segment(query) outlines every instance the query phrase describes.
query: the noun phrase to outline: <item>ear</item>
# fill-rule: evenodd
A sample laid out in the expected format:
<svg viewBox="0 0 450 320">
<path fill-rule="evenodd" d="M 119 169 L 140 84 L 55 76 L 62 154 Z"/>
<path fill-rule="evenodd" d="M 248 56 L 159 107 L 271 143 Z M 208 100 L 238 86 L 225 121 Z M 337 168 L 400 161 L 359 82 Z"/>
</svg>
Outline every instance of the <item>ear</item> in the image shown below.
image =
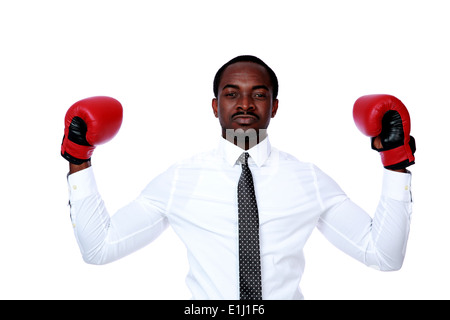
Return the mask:
<svg viewBox="0 0 450 320">
<path fill-rule="evenodd" d="M 278 108 L 278 99 L 275 99 L 273 102 L 272 107 L 272 111 L 271 118 L 274 118 L 277 112 Z"/>
<path fill-rule="evenodd" d="M 213 98 L 212 101 L 212 106 L 213 112 L 216 118 L 218 118 L 218 103 L 216 98 Z"/>
</svg>

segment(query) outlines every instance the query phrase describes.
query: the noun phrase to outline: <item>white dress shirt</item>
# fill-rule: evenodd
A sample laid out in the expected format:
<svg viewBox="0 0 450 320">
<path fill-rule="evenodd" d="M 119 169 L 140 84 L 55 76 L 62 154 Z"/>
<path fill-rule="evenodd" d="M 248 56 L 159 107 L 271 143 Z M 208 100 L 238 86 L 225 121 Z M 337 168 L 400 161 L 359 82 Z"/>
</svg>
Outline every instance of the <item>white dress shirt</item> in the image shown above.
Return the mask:
<svg viewBox="0 0 450 320">
<path fill-rule="evenodd" d="M 244 150 L 221 138 L 217 148 L 177 163 L 151 181 L 136 199 L 110 216 L 97 189 L 92 167 L 80 171 L 68 176 L 71 217 L 75 233 L 84 261 L 93 264 L 105 264 L 123 257 L 149 244 L 170 225 L 186 246 L 189 266 L 186 282 L 194 299 L 239 299 L 238 232 L 237 187 L 241 169 L 237 159 Z M 372 217 L 349 199 L 336 182 L 311 163 L 301 162 L 291 155 L 272 147 L 268 137 L 260 143 L 249 150 L 249 165 L 253 176 L 260 220 L 261 255 L 263 299 L 304 299 L 299 285 L 305 266 L 303 251 L 305 243 L 316 226 L 329 241 L 344 252 L 366 265 L 382 270 L 397 270 L 402 266 L 409 232 L 412 203 L 410 189 L 411 175 L 385 170 L 383 176 L 383 185 L 378 207 Z"/>
</svg>

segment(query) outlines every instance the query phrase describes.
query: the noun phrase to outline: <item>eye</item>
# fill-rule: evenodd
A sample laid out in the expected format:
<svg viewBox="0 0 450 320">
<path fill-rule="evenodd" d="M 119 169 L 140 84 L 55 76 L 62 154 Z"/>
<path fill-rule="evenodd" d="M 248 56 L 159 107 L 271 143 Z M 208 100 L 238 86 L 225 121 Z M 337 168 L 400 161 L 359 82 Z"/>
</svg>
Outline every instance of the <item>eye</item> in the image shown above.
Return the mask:
<svg viewBox="0 0 450 320">
<path fill-rule="evenodd" d="M 254 95 L 255 98 L 260 99 L 265 99 L 267 95 L 265 94 L 267 93 L 261 92 L 256 92 Z"/>
<path fill-rule="evenodd" d="M 228 91 L 230 92 L 225 92 L 225 97 L 233 98 L 237 96 L 237 93 L 233 91 Z"/>
</svg>

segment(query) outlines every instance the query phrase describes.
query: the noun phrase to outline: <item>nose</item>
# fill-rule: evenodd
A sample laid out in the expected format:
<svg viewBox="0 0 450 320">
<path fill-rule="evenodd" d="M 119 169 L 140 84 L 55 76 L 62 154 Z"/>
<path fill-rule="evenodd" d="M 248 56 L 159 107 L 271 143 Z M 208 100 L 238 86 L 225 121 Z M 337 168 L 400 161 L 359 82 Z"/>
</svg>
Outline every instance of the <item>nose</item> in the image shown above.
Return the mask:
<svg viewBox="0 0 450 320">
<path fill-rule="evenodd" d="M 242 110 L 245 111 L 250 110 L 254 110 L 255 108 L 254 102 L 251 96 L 247 95 L 242 95 L 239 100 L 238 103 L 237 107 Z"/>
</svg>

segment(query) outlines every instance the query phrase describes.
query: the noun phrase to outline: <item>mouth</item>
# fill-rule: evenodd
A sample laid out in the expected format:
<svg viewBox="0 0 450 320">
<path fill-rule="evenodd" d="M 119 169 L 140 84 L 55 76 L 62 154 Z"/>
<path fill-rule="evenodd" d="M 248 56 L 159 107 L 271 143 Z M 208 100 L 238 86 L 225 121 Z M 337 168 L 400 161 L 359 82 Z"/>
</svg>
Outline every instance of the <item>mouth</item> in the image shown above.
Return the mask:
<svg viewBox="0 0 450 320">
<path fill-rule="evenodd" d="M 250 113 L 237 113 L 233 115 L 232 119 L 236 122 L 241 125 L 249 125 L 258 121 L 259 119 L 259 118 L 256 114 Z"/>
</svg>

